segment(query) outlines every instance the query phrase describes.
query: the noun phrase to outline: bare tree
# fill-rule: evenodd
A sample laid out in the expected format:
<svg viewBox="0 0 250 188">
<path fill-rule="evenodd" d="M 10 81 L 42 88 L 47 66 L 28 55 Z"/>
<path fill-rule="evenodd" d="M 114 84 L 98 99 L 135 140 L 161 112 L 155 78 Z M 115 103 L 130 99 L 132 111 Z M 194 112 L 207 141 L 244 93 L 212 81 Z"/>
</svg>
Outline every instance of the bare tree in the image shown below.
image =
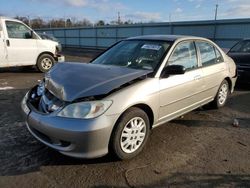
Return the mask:
<svg viewBox="0 0 250 188">
<path fill-rule="evenodd" d="M 61 27 L 65 27 L 65 23 L 64 19 L 53 19 L 49 21 L 49 25 L 52 27 L 58 28 Z"/>
<path fill-rule="evenodd" d="M 30 25 L 34 28 L 42 28 L 46 26 L 46 24 L 44 20 L 40 18 L 34 18 L 36 19 L 32 19 L 30 22 Z"/>
<path fill-rule="evenodd" d="M 29 25 L 29 18 L 27 17 L 16 16 L 15 19 L 17 19 L 23 22 L 28 25 Z"/>
<path fill-rule="evenodd" d="M 104 26 L 105 25 L 105 21 L 104 20 L 100 20 L 94 25 L 99 26 Z"/>
</svg>

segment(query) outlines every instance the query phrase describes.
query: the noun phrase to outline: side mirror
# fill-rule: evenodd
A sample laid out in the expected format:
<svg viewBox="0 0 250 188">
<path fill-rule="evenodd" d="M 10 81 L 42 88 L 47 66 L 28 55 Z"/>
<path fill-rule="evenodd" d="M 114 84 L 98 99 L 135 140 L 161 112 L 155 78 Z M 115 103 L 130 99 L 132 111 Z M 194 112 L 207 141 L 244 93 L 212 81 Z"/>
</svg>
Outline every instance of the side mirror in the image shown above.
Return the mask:
<svg viewBox="0 0 250 188">
<path fill-rule="evenodd" d="M 33 37 L 33 31 L 29 31 L 31 32 L 26 32 L 25 34 L 25 38 L 28 39 L 32 39 Z"/>
<path fill-rule="evenodd" d="M 186 70 L 184 66 L 180 65 L 168 65 L 166 68 L 165 66 L 161 74 L 161 77 L 165 78 L 169 76 L 170 75 L 177 75 L 184 74 Z"/>
</svg>

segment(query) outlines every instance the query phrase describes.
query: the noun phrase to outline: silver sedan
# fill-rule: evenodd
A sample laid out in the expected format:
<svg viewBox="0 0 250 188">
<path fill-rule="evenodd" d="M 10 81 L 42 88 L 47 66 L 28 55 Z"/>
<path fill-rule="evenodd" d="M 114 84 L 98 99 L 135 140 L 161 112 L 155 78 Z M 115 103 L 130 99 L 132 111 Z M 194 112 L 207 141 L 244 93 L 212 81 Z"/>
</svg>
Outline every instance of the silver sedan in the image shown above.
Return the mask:
<svg viewBox="0 0 250 188">
<path fill-rule="evenodd" d="M 119 159 L 129 159 L 140 153 L 148 140 L 150 130 L 195 109 L 204 105 L 209 104 L 215 108 L 223 107 L 227 101 L 229 94 L 233 92 L 237 77 L 235 62 L 223 52 L 216 44 L 205 38 L 180 36 L 154 35 L 130 38 L 119 42 L 88 64 L 74 63 L 60 63 L 55 66 L 45 76 L 44 80 L 26 94 L 21 104 L 27 123 L 27 128 L 34 137 L 48 146 L 57 150 L 65 155 L 82 158 L 93 158 L 103 156 L 112 150 Z"/>
</svg>

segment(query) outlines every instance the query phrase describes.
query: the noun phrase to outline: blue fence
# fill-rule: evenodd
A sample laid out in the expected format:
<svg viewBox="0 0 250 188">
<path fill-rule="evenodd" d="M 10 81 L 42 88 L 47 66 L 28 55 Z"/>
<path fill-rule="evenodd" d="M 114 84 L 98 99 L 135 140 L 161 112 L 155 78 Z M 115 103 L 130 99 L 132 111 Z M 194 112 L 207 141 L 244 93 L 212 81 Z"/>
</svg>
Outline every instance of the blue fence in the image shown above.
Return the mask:
<svg viewBox="0 0 250 188">
<path fill-rule="evenodd" d="M 69 28 L 58 28 L 40 29 L 36 31 L 40 32 L 44 32 L 52 34 L 57 38 L 58 38 L 64 47 L 97 48 L 106 48 L 111 45 L 120 40 L 129 37 L 142 35 L 159 34 L 166 34 L 187 35 L 191 35 L 205 37 L 210 39 L 216 42 L 220 46 L 224 48 L 229 48 L 242 38 L 250 38 L 250 19 L 234 19 L 232 20 L 202 21 L 183 22 L 161 23 L 139 24 L 130 25 L 108 26 L 91 27 Z"/>
</svg>

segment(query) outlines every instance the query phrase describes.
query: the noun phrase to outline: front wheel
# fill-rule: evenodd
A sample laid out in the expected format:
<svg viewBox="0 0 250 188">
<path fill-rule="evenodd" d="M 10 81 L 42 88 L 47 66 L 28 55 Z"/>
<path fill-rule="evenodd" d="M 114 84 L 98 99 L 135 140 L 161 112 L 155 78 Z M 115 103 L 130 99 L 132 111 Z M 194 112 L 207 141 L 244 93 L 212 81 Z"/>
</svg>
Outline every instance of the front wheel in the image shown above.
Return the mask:
<svg viewBox="0 0 250 188">
<path fill-rule="evenodd" d="M 40 71 L 44 73 L 49 71 L 53 66 L 55 62 L 54 58 L 50 55 L 48 54 L 45 54 L 41 55 L 38 59 L 37 63 L 37 67 L 39 70 Z"/>
<path fill-rule="evenodd" d="M 147 140 L 149 135 L 150 127 L 149 119 L 146 113 L 142 110 L 138 108 L 134 107 L 131 108 L 125 112 L 119 120 L 113 132 L 111 140 L 111 144 L 113 151 L 118 158 L 123 160 L 132 158 L 139 154 L 142 150 Z"/>
<path fill-rule="evenodd" d="M 213 108 L 217 108 L 217 109 L 224 106 L 226 104 L 229 94 L 229 85 L 227 81 L 225 79 L 221 84 L 217 93 L 214 100 L 211 104 Z"/>
</svg>

